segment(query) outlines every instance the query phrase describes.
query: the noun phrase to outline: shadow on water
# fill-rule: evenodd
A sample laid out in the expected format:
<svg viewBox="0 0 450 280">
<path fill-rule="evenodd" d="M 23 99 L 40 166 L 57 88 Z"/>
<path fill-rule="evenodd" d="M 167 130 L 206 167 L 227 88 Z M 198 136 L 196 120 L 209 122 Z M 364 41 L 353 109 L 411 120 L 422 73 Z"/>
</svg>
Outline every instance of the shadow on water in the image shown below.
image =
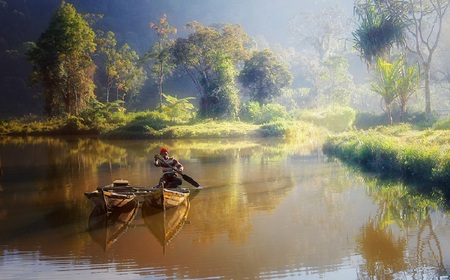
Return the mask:
<svg viewBox="0 0 450 280">
<path fill-rule="evenodd" d="M 118 208 L 111 212 L 106 212 L 104 208 L 100 206 L 96 206 L 92 211 L 89 217 L 88 225 L 89 233 L 93 240 L 105 251 L 109 249 L 127 229 L 129 225 L 133 222 L 138 212 L 139 204 L 136 200 L 133 200 L 122 207 Z"/>
<path fill-rule="evenodd" d="M 187 221 L 188 216 L 190 208 L 190 200 L 186 198 L 183 203 L 175 207 L 168 209 L 165 211 L 155 208 L 150 205 L 144 204 L 142 208 L 142 216 L 147 227 L 152 234 L 157 240 L 163 249 L 163 253 L 165 254 L 167 245 L 170 243 L 181 230 Z"/>
<path fill-rule="evenodd" d="M 324 278 L 339 272 L 356 271 L 359 279 L 398 279 L 399 275 L 428 277 L 446 274 L 450 257 L 448 245 L 448 226 L 449 192 L 444 189 L 428 188 L 418 185 L 344 169 L 339 163 L 329 163 L 317 147 L 317 143 L 302 145 L 277 139 L 252 139 L 121 141 L 90 139 L 35 138 L 0 138 L 0 154 L 2 174 L 0 178 L 0 220 L 2 224 L 0 243 L 4 248 L 6 264 L 14 264 L 20 252 L 33 252 L 30 258 L 39 265 L 42 258 L 57 260 L 46 265 L 47 269 L 61 270 L 58 260 L 69 260 L 72 264 L 65 269 L 70 273 L 78 263 L 87 263 L 84 273 L 89 276 L 96 264 L 107 268 L 105 274 L 122 269 L 127 274 L 126 265 L 119 268 L 114 264 L 132 262 L 130 267 L 145 275 L 154 266 L 164 276 L 173 275 L 175 268 L 187 268 L 182 276 L 202 278 L 222 277 L 231 279 L 256 278 L 264 275 L 297 277 L 307 274 Z M 189 202 L 165 213 L 155 209 L 129 207 L 108 215 L 94 208 L 84 196 L 85 192 L 109 184 L 116 179 L 128 179 L 133 186 L 155 186 L 161 175 L 161 170 L 154 167 L 152 159 L 162 146 L 169 146 L 172 155 L 182 162 L 187 173 L 204 187 L 201 191 L 192 187 Z M 156 250 L 142 250 L 142 245 L 155 246 Z M 179 252 L 189 252 L 188 258 L 179 258 Z M 11 275 L 16 275 L 14 269 L 9 269 Z M 82 254 L 88 261 L 78 259 Z M 222 248 L 216 252 L 211 248 Z"/>
<path fill-rule="evenodd" d="M 366 261 L 358 267 L 358 272 L 361 278 L 368 278 L 383 279 L 388 275 L 392 276 L 405 271 L 413 271 L 418 274 L 426 274 L 425 270 L 421 272 L 420 268 L 436 267 L 434 275 L 446 277 L 448 273 L 444 263 L 444 248 L 435 228 L 441 221 L 445 220 L 449 210 L 449 204 L 448 193 L 440 187 L 431 187 L 422 182 L 413 182 L 385 175 L 374 174 L 356 170 L 352 167 L 351 173 L 356 175 L 366 186 L 366 191 L 378 206 L 378 210 L 361 226 L 360 231 L 356 236 L 357 249 Z M 408 229 L 417 227 L 416 250 L 408 250 L 409 237 L 407 233 Z M 427 259 L 426 255 L 433 255 L 434 262 Z M 398 229 L 400 233 L 395 233 L 392 228 L 394 224 Z"/>
</svg>

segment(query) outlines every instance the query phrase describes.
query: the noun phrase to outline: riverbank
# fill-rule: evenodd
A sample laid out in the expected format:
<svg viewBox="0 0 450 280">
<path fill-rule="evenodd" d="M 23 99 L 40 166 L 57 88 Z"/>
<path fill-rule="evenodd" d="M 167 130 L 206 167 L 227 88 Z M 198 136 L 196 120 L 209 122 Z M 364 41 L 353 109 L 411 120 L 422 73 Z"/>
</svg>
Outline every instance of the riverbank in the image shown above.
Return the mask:
<svg viewBox="0 0 450 280">
<path fill-rule="evenodd" d="M 450 132 L 446 130 L 425 130 L 423 131 L 413 130 L 410 125 L 398 125 L 396 126 L 382 127 L 366 130 L 351 131 L 333 135 L 327 138 L 323 146 L 323 150 L 328 156 L 337 158 L 348 164 L 355 165 L 365 170 L 385 175 L 391 175 L 411 181 L 430 184 L 430 187 L 447 187 L 450 177 Z"/>
<path fill-rule="evenodd" d="M 78 118 L 58 119 L 52 119 L 43 121 L 33 120 L 32 121 L 22 120 L 5 121 L 0 123 L 0 136 L 67 136 L 67 135 L 96 137 L 106 139 L 188 139 L 229 138 L 252 138 L 275 137 L 282 137 L 290 140 L 302 142 L 308 140 L 316 140 L 321 143 L 329 133 L 328 129 L 303 121 L 278 121 L 262 124 L 254 124 L 245 122 L 233 121 L 219 121 L 207 120 L 190 123 L 172 123 L 166 120 L 160 119 L 153 119 L 148 117 L 144 118 L 136 117 L 131 121 L 124 121 L 115 125 L 111 123 L 109 127 L 97 127 L 87 126 L 80 122 Z"/>
</svg>

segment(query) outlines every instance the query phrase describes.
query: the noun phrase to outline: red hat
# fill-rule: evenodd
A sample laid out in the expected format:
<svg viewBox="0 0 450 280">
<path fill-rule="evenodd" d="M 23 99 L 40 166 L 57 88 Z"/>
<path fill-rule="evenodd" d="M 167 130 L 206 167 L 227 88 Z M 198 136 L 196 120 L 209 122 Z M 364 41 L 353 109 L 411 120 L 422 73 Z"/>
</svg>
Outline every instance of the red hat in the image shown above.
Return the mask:
<svg viewBox="0 0 450 280">
<path fill-rule="evenodd" d="M 166 148 L 162 148 L 160 151 L 160 155 L 163 155 L 165 153 L 169 153 L 169 150 Z"/>
</svg>

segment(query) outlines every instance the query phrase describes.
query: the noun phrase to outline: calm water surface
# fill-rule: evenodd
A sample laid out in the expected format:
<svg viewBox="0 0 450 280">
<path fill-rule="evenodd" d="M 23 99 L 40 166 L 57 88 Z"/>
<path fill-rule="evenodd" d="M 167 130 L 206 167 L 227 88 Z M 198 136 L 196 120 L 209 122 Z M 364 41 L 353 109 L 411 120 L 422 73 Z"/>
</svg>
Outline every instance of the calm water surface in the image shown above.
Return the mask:
<svg viewBox="0 0 450 280">
<path fill-rule="evenodd" d="M 401 184 L 388 183 L 354 173 L 338 163 L 328 161 L 315 144 L 303 145 L 276 140 L 134 141 L 107 141 L 91 139 L 25 138 L 2 138 L 0 144 L 0 279 L 291 279 L 438 279 L 450 272 L 450 220 L 447 213 L 437 202 L 440 198 L 414 194 Z M 135 186 L 154 186 L 162 172 L 152 165 L 152 157 L 164 145 L 185 165 L 185 172 L 204 187 L 200 190 L 192 190 L 189 202 L 178 209 L 164 213 L 156 213 L 146 208 L 130 209 L 105 220 L 84 196 L 84 192 L 109 184 L 115 179 L 127 179 Z"/>
</svg>

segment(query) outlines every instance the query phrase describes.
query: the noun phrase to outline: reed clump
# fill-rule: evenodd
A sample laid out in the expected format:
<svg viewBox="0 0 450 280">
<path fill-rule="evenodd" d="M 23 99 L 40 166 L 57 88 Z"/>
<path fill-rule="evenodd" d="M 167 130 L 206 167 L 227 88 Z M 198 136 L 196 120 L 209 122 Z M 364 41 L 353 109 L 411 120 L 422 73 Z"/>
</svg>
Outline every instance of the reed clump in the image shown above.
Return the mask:
<svg viewBox="0 0 450 280">
<path fill-rule="evenodd" d="M 424 182 L 429 182 L 440 185 L 448 184 L 450 177 L 450 149 L 449 142 L 441 139 L 450 139 L 450 132 L 430 130 L 422 131 L 415 131 L 408 125 L 399 125 L 397 126 L 379 127 L 374 129 L 357 131 L 350 131 L 328 137 L 323 146 L 324 152 L 329 156 L 338 158 L 346 162 L 357 165 L 367 170 L 380 173 L 398 175 L 406 179 L 418 180 Z"/>
</svg>

